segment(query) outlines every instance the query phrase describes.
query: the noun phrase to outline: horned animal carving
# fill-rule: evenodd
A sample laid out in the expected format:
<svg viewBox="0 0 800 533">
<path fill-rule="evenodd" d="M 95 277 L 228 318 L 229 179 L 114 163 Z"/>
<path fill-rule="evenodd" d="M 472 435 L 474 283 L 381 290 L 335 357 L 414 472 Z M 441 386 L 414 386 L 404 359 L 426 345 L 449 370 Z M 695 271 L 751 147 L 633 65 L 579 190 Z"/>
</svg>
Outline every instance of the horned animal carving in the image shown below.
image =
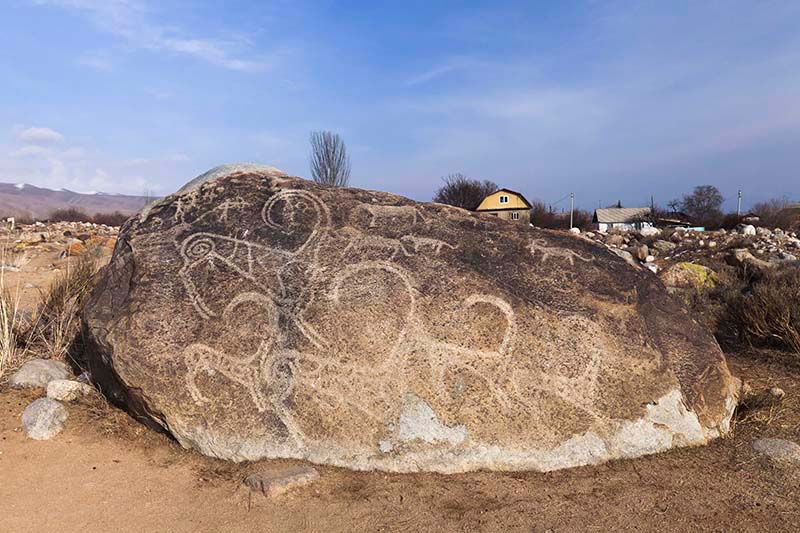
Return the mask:
<svg viewBox="0 0 800 533">
<path fill-rule="evenodd" d="M 573 266 L 576 258 L 584 262 L 590 262 L 594 260 L 594 257 L 585 258 L 573 250 L 555 247 L 549 247 L 544 239 L 535 239 L 530 242 L 529 248 L 533 257 L 535 257 L 537 251 L 541 253 L 541 262 L 544 263 L 551 257 L 566 259 Z"/>
<path fill-rule="evenodd" d="M 379 205 L 361 204 L 357 209 L 366 210 L 370 217 L 369 227 L 372 228 L 376 227 L 379 221 L 383 221 L 388 222 L 402 220 L 409 221 L 413 224 L 416 224 L 418 218 L 425 222 L 425 218 L 420 210 L 414 206 L 395 206 Z"/>
</svg>

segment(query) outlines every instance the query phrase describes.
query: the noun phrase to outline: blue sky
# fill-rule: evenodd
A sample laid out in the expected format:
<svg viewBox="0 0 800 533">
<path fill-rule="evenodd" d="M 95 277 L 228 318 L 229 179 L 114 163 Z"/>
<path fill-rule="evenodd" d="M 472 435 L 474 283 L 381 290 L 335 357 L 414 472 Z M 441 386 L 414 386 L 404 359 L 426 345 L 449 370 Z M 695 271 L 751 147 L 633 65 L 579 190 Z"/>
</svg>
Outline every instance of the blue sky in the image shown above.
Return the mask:
<svg viewBox="0 0 800 533">
<path fill-rule="evenodd" d="M 800 3 L 791 1 L 547 2 L 360 2 L 132 0 L 3 0 L 0 23 L 0 180 L 84 191 L 167 194 L 209 167 L 232 160 L 271 163 L 293 175 L 308 176 L 308 133 L 319 128 L 340 132 L 349 146 L 353 164 L 352 185 L 429 200 L 444 174 L 460 172 L 524 192 L 528 198 L 553 202 L 575 191 L 577 205 L 588 208 L 621 200 L 625 205 L 648 204 L 651 193 L 661 205 L 700 184 L 716 184 L 733 206 L 737 189 L 743 189 L 746 204 L 783 194 L 800 201 Z"/>
</svg>

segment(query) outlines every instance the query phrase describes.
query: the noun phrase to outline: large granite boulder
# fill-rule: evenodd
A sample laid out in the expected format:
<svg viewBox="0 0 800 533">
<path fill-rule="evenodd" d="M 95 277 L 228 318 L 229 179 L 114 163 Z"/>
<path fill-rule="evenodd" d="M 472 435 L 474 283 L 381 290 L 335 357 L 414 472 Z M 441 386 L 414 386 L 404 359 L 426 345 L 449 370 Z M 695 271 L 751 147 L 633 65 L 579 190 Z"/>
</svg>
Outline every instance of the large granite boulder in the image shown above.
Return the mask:
<svg viewBox="0 0 800 533">
<path fill-rule="evenodd" d="M 548 232 L 439 204 L 421 204 L 390 194 L 348 188 L 324 188 L 269 168 L 249 168 L 195 183 L 150 208 L 123 226 L 114 254 L 87 306 L 84 318 L 92 375 L 106 395 L 145 422 L 170 432 L 180 443 L 212 456 L 239 461 L 271 457 L 298 458 L 356 469 L 456 472 L 485 468 L 550 470 L 706 443 L 728 430 L 737 388 L 716 342 L 666 291 L 655 275 L 630 265 L 604 247 L 565 233 Z"/>
</svg>

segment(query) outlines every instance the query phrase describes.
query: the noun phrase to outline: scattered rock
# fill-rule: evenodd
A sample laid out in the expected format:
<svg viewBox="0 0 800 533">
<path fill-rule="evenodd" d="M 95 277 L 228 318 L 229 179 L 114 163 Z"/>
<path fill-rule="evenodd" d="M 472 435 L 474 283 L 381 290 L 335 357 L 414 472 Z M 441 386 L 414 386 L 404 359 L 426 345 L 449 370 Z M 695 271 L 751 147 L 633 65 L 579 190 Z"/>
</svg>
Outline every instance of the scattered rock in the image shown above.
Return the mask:
<svg viewBox="0 0 800 533">
<path fill-rule="evenodd" d="M 763 454 L 776 461 L 781 463 L 800 464 L 800 445 L 787 440 L 775 438 L 764 438 L 753 441 L 752 448 L 757 452 Z"/>
<path fill-rule="evenodd" d="M 53 437 L 62 431 L 68 417 L 68 413 L 64 405 L 57 401 L 50 398 L 39 398 L 27 406 L 22 415 L 22 420 L 23 428 L 28 437 L 37 440 L 47 440 Z"/>
<path fill-rule="evenodd" d="M 657 228 L 653 227 L 645 227 L 640 229 L 638 233 L 643 237 L 649 237 L 659 235 L 661 232 L 661 230 Z"/>
<path fill-rule="evenodd" d="M 614 248 L 610 248 L 611 252 L 623 259 L 630 265 L 638 269 L 640 265 L 631 253 L 625 250 Z"/>
<path fill-rule="evenodd" d="M 705 289 L 713 288 L 717 284 L 718 280 L 717 274 L 711 269 L 702 265 L 686 262 L 682 262 L 674 265 L 662 272 L 661 279 L 668 288 L 682 288 Z"/>
<path fill-rule="evenodd" d="M 727 257 L 727 262 L 734 266 L 746 266 L 757 271 L 762 271 L 773 266 L 771 263 L 757 258 L 751 254 L 747 249 L 733 249 Z"/>
<path fill-rule="evenodd" d="M 16 373 L 12 377 L 10 381 L 11 386 L 18 389 L 25 388 L 45 388 L 50 381 L 58 379 L 67 379 L 70 375 L 69 369 L 67 365 L 60 361 L 45 359 L 33 359 L 24 363 Z"/>
<path fill-rule="evenodd" d="M 55 400 L 64 401 L 73 401 L 83 396 L 94 393 L 95 389 L 88 385 L 77 381 L 59 379 L 50 381 L 47 385 L 47 397 Z"/>
<path fill-rule="evenodd" d="M 295 467 L 293 468 L 287 468 L 275 471 L 267 471 L 255 473 L 247 476 L 244 481 L 244 484 L 254 491 L 263 493 L 266 497 L 274 497 L 285 493 L 290 490 L 310 484 L 319 479 L 319 475 L 315 468 L 309 467 Z"/>
<path fill-rule="evenodd" d="M 777 399 L 782 399 L 785 395 L 785 394 L 784 390 L 778 387 L 773 387 L 769 389 L 769 391 L 770 395 Z"/>
<path fill-rule="evenodd" d="M 652 248 L 662 253 L 666 253 L 674 250 L 677 246 L 677 244 L 668 241 L 662 240 L 657 240 L 652 244 Z"/>
<path fill-rule="evenodd" d="M 610 234 L 606 240 L 606 244 L 610 246 L 620 246 L 624 243 L 624 239 L 622 235 L 618 234 Z"/>
</svg>

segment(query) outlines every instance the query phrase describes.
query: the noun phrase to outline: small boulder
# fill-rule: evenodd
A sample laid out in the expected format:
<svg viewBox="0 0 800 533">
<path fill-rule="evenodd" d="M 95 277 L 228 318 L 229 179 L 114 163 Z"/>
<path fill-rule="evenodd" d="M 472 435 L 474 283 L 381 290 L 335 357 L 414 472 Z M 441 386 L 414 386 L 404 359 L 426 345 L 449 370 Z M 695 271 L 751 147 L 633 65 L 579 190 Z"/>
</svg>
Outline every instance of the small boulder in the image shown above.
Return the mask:
<svg viewBox="0 0 800 533">
<path fill-rule="evenodd" d="M 769 391 L 770 395 L 777 399 L 782 399 L 785 395 L 785 394 L 784 390 L 778 387 L 773 387 L 769 389 Z"/>
<path fill-rule="evenodd" d="M 581 233 L 580 229 L 576 227 L 572 227 L 574 228 L 570 228 L 569 232 L 573 234 L 578 235 Z"/>
<path fill-rule="evenodd" d="M 272 497 L 283 494 L 292 489 L 310 484 L 319 479 L 319 474 L 313 467 L 295 467 L 272 471 L 259 472 L 249 475 L 245 478 L 244 483 L 247 486 L 253 491 L 262 493 L 268 497 Z"/>
<path fill-rule="evenodd" d="M 93 393 L 94 389 L 89 385 L 76 381 L 59 379 L 50 381 L 47 385 L 47 397 L 54 400 L 65 401 L 73 401 L 79 398 Z"/>
<path fill-rule="evenodd" d="M 718 283 L 718 275 L 711 269 L 702 265 L 686 262 L 681 262 L 669 268 L 663 272 L 661 279 L 668 288 L 684 288 L 705 289 L 712 288 Z"/>
<path fill-rule="evenodd" d="M 31 403 L 24 411 L 22 417 L 23 428 L 27 436 L 36 440 L 48 440 L 62 431 L 69 414 L 63 404 L 50 398 L 39 398 Z"/>
<path fill-rule="evenodd" d="M 606 241 L 606 244 L 610 246 L 620 246 L 624 243 L 624 239 L 622 235 L 618 234 L 611 234 L 613 235 L 609 235 Z"/>
<path fill-rule="evenodd" d="M 800 464 L 800 445 L 784 439 L 772 438 L 756 439 L 752 445 L 754 451 L 765 455 L 778 462 L 794 464 Z"/>
<path fill-rule="evenodd" d="M 610 248 L 611 251 L 618 256 L 626 261 L 628 264 L 637 268 L 640 266 L 634 258 L 632 254 L 628 251 L 615 248 Z"/>
<path fill-rule="evenodd" d="M 659 235 L 661 232 L 661 230 L 657 228 L 653 227 L 644 227 L 640 229 L 638 233 L 643 237 L 649 237 Z"/>
<path fill-rule="evenodd" d="M 749 267 L 757 271 L 761 271 L 768 268 L 772 267 L 772 264 L 757 258 L 751 254 L 747 249 L 733 249 L 727 258 L 727 262 L 733 266 L 745 267 Z"/>
<path fill-rule="evenodd" d="M 652 244 L 652 248 L 662 253 L 666 253 L 675 249 L 677 245 L 674 243 L 664 240 L 657 240 Z"/>
<path fill-rule="evenodd" d="M 61 361 L 41 359 L 32 359 L 23 364 L 17 372 L 11 378 L 10 383 L 13 388 L 21 389 L 26 388 L 45 388 L 50 381 L 58 379 L 60 380 L 69 378 L 70 373 L 67 365 Z"/>
<path fill-rule="evenodd" d="M 748 235 L 755 236 L 756 234 L 756 230 L 754 226 L 750 225 L 744 225 L 740 227 L 740 233 L 743 235 Z"/>
</svg>

